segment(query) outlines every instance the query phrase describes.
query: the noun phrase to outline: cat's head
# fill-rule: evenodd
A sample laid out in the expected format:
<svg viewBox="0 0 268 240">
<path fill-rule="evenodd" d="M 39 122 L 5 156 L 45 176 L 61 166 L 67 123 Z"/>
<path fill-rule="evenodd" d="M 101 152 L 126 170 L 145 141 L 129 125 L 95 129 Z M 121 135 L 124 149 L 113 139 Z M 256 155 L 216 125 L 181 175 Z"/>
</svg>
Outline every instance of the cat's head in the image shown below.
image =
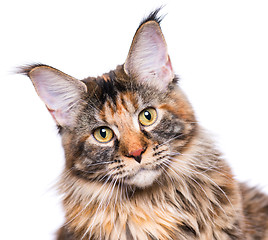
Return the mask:
<svg viewBox="0 0 268 240">
<path fill-rule="evenodd" d="M 135 35 L 125 63 L 109 73 L 96 78 L 91 77 L 80 81 L 53 68 L 45 65 L 33 65 L 23 70 L 31 79 L 39 96 L 44 102 L 59 127 L 66 158 L 66 169 L 77 178 L 82 178 L 88 181 L 95 181 L 112 182 L 144 188 L 151 185 L 166 175 L 167 168 L 172 162 L 172 156 L 180 153 L 190 141 L 195 129 L 195 118 L 191 107 L 177 85 L 177 80 L 174 74 L 168 53 L 166 43 L 159 25 L 160 21 L 156 11 L 141 23 Z"/>
</svg>

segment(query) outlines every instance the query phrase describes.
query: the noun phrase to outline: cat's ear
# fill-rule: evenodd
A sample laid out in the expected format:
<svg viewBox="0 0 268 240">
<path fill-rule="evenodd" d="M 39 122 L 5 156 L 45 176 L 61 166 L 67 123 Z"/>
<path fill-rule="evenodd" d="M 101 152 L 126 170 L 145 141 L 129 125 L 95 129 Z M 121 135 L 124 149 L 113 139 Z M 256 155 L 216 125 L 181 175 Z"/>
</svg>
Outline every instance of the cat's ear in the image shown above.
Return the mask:
<svg viewBox="0 0 268 240">
<path fill-rule="evenodd" d="M 71 126 L 74 122 L 74 112 L 76 108 L 79 101 L 81 101 L 81 97 L 85 94 L 87 90 L 86 85 L 82 82 L 54 68 L 44 65 L 39 65 L 35 66 L 25 67 L 23 72 L 28 75 L 32 82 L 39 96 L 43 101 L 54 119 L 58 125 L 63 126 Z"/>
<path fill-rule="evenodd" d="M 161 90 L 165 90 L 167 86 L 174 78 L 174 74 L 168 53 L 166 43 L 159 24 L 157 21 L 151 20 L 142 24 L 138 29 L 133 39 L 131 47 L 124 65 L 124 69 L 127 74 L 128 75 L 133 78 L 140 82 L 149 84 L 154 86 Z"/>
</svg>

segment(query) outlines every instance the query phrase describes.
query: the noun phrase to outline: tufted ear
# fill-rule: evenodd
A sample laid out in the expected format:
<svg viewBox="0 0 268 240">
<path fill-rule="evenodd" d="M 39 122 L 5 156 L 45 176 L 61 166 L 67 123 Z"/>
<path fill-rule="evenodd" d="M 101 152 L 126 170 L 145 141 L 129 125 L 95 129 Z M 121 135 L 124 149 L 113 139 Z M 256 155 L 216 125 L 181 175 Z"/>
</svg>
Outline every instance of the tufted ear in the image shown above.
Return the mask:
<svg viewBox="0 0 268 240">
<path fill-rule="evenodd" d="M 173 79 L 174 75 L 172 67 L 168 53 L 166 43 L 159 24 L 156 20 L 149 20 L 142 24 L 138 29 L 133 39 L 131 47 L 124 65 L 124 70 L 130 77 L 134 78 L 139 82 L 148 84 L 156 87 L 161 90 L 165 90 L 167 86 Z"/>
<path fill-rule="evenodd" d="M 73 124 L 74 118 L 74 110 L 83 95 L 87 90 L 86 85 L 82 82 L 54 68 L 44 65 L 37 65 L 24 69 L 24 73 L 26 73 L 30 78 L 39 96 L 43 101 L 54 119 L 58 125 L 63 126 L 69 126 Z"/>
</svg>

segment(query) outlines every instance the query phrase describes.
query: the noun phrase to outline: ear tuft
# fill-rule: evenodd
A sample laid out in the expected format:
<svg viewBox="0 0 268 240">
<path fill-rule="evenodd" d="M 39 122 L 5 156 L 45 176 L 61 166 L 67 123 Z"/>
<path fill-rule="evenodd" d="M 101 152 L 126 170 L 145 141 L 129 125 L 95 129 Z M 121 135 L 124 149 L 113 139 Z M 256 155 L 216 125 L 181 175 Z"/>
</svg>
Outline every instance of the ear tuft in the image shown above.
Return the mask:
<svg viewBox="0 0 268 240">
<path fill-rule="evenodd" d="M 69 126 L 73 124 L 74 118 L 74 112 L 84 93 L 86 93 L 87 89 L 85 84 L 78 80 L 56 69 L 46 65 L 37 64 L 37 65 L 28 66 L 23 68 L 20 72 L 27 75 L 31 80 L 39 96 L 43 101 L 51 114 L 58 125 L 62 126 Z"/>
<path fill-rule="evenodd" d="M 150 14 L 148 18 L 144 20 L 138 29 L 133 39 L 131 47 L 127 58 L 124 65 L 124 69 L 127 74 L 132 78 L 141 83 L 152 85 L 157 88 L 161 90 L 165 90 L 170 82 L 174 79 L 174 74 L 171 63 L 168 53 L 166 43 L 159 24 L 161 18 L 157 18 L 157 14 L 160 9 Z"/>
<path fill-rule="evenodd" d="M 145 23 L 150 21 L 154 21 L 160 25 L 161 22 L 165 16 L 159 16 L 159 12 L 161 11 L 162 7 L 162 6 L 158 8 L 150 13 L 147 17 L 142 20 L 138 28 L 138 29 Z"/>
<path fill-rule="evenodd" d="M 35 68 L 38 67 L 51 67 L 49 66 L 44 64 L 38 63 L 33 64 L 25 65 L 17 67 L 17 71 L 16 69 L 15 73 L 20 74 L 21 74 L 25 75 L 29 77 L 29 72 Z"/>
</svg>

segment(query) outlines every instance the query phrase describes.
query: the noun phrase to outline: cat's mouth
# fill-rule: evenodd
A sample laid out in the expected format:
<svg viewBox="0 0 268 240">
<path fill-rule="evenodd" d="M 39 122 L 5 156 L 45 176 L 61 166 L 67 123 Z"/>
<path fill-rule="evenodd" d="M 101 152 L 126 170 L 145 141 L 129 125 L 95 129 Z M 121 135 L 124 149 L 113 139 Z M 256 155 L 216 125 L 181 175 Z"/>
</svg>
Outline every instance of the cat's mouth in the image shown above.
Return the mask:
<svg viewBox="0 0 268 240">
<path fill-rule="evenodd" d="M 133 175 L 128 177 L 125 181 L 127 184 L 137 186 L 135 187 L 143 188 L 147 187 L 153 184 L 156 179 L 161 175 L 161 171 L 159 170 L 154 170 L 142 168 L 140 169 L 139 169 L 137 173 Z"/>
</svg>

